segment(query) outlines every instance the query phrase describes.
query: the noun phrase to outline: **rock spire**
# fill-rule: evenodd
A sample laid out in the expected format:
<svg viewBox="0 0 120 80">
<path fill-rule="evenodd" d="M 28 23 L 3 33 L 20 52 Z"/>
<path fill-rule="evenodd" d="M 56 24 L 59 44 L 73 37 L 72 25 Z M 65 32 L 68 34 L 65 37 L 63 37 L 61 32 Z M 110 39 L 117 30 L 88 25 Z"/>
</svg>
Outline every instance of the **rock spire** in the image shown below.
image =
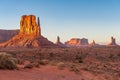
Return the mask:
<svg viewBox="0 0 120 80">
<path fill-rule="evenodd" d="M 58 36 L 57 36 L 57 40 L 55 44 L 60 47 L 67 47 L 60 41 L 60 37 Z"/>
<path fill-rule="evenodd" d="M 111 42 L 107 45 L 118 45 L 116 44 L 116 40 L 117 39 L 113 38 L 113 35 L 110 40 Z"/>
</svg>

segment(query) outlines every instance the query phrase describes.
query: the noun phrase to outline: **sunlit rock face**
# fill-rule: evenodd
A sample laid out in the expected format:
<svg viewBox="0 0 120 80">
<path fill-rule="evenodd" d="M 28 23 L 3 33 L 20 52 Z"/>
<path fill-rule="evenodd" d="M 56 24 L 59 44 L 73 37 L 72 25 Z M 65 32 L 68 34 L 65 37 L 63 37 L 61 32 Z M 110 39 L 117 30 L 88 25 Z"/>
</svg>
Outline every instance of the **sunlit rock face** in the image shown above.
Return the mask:
<svg viewBox="0 0 120 80">
<path fill-rule="evenodd" d="M 81 38 L 83 39 L 77 38 L 72 38 L 71 40 L 66 42 L 65 44 L 68 46 L 75 46 L 79 47 L 80 46 L 84 46 L 89 45 L 88 40 L 89 39 Z"/>
<path fill-rule="evenodd" d="M 36 16 L 32 15 L 24 15 L 21 17 L 20 24 L 20 30 L 19 34 L 24 34 L 34 36 L 41 36 L 40 24 L 39 19 L 38 17 L 37 21 L 38 20 L 36 23 Z"/>
<path fill-rule="evenodd" d="M 107 45 L 110 45 L 113 46 L 111 45 L 116 46 L 117 45 L 116 42 L 115 38 L 111 37 L 110 41 L 112 41 Z"/>
<path fill-rule="evenodd" d="M 79 45 L 80 41 L 80 39 L 78 38 L 73 38 L 65 44 L 73 46 L 75 46 Z"/>
</svg>

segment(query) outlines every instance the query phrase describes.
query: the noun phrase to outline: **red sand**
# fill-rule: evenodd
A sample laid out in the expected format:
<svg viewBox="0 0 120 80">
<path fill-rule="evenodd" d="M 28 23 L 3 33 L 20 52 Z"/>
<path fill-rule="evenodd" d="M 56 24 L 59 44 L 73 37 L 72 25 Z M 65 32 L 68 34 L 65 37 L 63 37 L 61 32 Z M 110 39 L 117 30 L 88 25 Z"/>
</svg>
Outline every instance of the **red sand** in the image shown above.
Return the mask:
<svg viewBox="0 0 120 80">
<path fill-rule="evenodd" d="M 0 70 L 0 80 L 85 80 L 79 75 L 81 74 L 77 74 L 68 70 L 69 69 L 60 70 L 56 67 L 55 66 L 51 66 L 47 65 L 48 66 L 42 66 L 39 68 L 27 69 L 13 70 Z"/>
</svg>

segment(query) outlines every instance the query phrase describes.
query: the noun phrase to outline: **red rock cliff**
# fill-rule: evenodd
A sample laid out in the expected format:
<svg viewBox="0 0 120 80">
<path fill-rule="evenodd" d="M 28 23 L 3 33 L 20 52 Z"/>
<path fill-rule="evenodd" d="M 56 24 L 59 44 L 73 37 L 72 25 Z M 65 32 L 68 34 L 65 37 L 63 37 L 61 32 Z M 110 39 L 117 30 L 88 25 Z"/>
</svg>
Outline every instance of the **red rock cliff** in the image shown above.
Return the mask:
<svg viewBox="0 0 120 80">
<path fill-rule="evenodd" d="M 21 17 L 20 24 L 20 30 L 19 34 L 23 34 L 26 35 L 24 34 L 28 35 L 39 36 L 41 36 L 41 31 L 40 27 L 39 18 L 38 19 L 38 24 L 36 21 L 36 17 L 33 15 L 24 15 Z"/>
</svg>

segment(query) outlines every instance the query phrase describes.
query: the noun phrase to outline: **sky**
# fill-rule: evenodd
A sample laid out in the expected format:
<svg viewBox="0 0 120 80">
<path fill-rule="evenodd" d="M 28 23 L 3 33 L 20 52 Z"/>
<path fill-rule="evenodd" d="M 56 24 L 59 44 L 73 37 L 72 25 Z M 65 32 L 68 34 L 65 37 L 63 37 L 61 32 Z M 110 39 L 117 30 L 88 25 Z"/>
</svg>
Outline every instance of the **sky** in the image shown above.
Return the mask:
<svg viewBox="0 0 120 80">
<path fill-rule="evenodd" d="M 120 0 L 0 0 L 0 29 L 9 29 L 7 30 L 15 29 L 19 29 L 20 25 L 20 19 L 22 15 L 30 15 L 32 14 L 38 16 L 36 17 L 40 17 L 40 21 L 42 33 L 42 35 L 50 40 L 50 41 L 55 42 L 57 36 L 60 36 L 61 42 L 63 42 L 63 43 L 71 39 L 72 38 L 87 38 L 90 44 L 94 39 L 97 42 L 95 43 L 103 44 L 107 44 L 110 42 L 110 38 L 111 36 L 115 37 L 118 44 L 120 44 Z"/>
</svg>

